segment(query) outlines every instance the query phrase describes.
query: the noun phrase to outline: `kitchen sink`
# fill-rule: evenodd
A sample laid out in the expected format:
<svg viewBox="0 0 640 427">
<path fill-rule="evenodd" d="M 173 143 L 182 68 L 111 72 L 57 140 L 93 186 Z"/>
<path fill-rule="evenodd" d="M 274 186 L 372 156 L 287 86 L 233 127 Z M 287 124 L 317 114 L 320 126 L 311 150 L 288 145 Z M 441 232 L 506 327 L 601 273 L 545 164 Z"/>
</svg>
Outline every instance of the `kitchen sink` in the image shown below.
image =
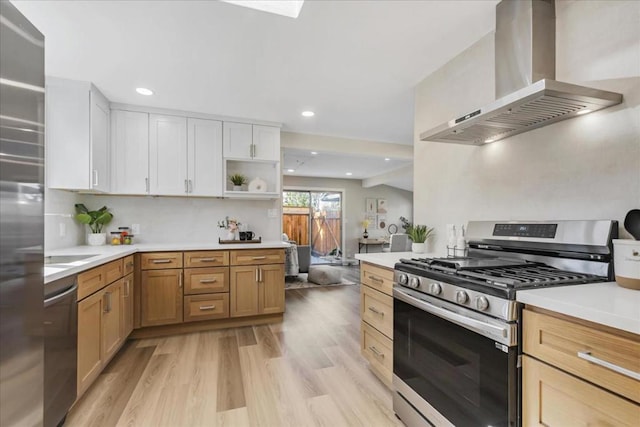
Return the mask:
<svg viewBox="0 0 640 427">
<path fill-rule="evenodd" d="M 44 256 L 44 265 L 59 264 L 67 264 L 83 260 L 92 257 L 99 255 L 97 254 L 88 254 L 84 255 L 78 255 L 56 256 Z"/>
</svg>

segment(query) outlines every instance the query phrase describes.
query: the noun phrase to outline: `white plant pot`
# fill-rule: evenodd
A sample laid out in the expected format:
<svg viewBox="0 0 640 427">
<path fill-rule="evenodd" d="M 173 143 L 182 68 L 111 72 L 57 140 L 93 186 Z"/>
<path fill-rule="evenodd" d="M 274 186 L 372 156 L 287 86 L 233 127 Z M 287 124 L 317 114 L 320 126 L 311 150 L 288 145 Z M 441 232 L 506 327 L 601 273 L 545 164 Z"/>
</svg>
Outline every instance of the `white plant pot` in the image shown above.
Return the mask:
<svg viewBox="0 0 640 427">
<path fill-rule="evenodd" d="M 233 185 L 233 191 L 241 191 L 243 190 L 242 187 L 243 186 Z"/>
<path fill-rule="evenodd" d="M 412 252 L 421 254 L 425 252 L 425 243 L 412 243 Z"/>
<path fill-rule="evenodd" d="M 105 245 L 106 243 L 106 233 L 91 233 L 87 234 L 87 244 L 91 246 L 98 246 Z"/>
</svg>

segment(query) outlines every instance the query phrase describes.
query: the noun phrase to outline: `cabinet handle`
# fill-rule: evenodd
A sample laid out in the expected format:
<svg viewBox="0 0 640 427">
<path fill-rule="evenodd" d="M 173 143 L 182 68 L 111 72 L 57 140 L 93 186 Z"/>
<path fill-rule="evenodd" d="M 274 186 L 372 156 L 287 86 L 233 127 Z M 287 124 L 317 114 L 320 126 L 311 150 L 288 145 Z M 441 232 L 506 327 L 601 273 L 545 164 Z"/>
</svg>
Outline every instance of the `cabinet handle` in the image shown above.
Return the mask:
<svg viewBox="0 0 640 427">
<path fill-rule="evenodd" d="M 103 296 L 103 313 L 105 314 L 109 312 L 108 297 L 108 292 L 104 292 L 106 293 Z"/>
<path fill-rule="evenodd" d="M 147 176 L 145 179 L 145 190 L 148 194 L 150 190 L 149 184 L 149 180 Z"/>
<path fill-rule="evenodd" d="M 251 144 L 253 145 L 253 153 L 252 157 L 254 158 L 258 155 L 256 155 L 257 149 L 256 151 L 256 146 L 255 144 Z"/>
<path fill-rule="evenodd" d="M 184 181 L 184 189 L 185 193 L 188 193 L 188 181 L 186 178 Z"/>
<path fill-rule="evenodd" d="M 374 346 L 369 346 L 369 350 L 377 357 L 379 358 L 383 358 L 385 357 L 384 353 L 382 353 Z"/>
<path fill-rule="evenodd" d="M 251 258 L 254 260 L 263 260 L 267 258 L 266 256 L 255 256 Z"/>
<path fill-rule="evenodd" d="M 192 179 L 191 181 L 189 178 L 188 183 L 188 193 L 192 193 L 193 191 Z"/>
<path fill-rule="evenodd" d="M 128 279 L 126 282 L 125 280 L 125 284 L 126 294 L 125 293 L 124 298 L 128 298 L 130 295 L 130 282 Z"/>
<path fill-rule="evenodd" d="M 213 283 L 217 281 L 217 279 L 200 279 L 199 283 Z"/>
<path fill-rule="evenodd" d="M 214 310 L 216 306 L 214 305 L 210 305 L 206 306 L 200 306 L 199 309 L 203 311 L 208 310 Z"/>
<path fill-rule="evenodd" d="M 369 279 L 376 282 L 381 283 L 385 282 L 384 281 L 384 280 L 372 275 L 371 275 L 367 277 L 369 278 Z"/>
<path fill-rule="evenodd" d="M 259 268 L 256 268 L 255 273 L 255 281 L 258 282 L 259 282 Z"/>
<path fill-rule="evenodd" d="M 369 306 L 368 309 L 369 310 L 375 314 L 379 315 L 384 316 L 384 312 L 382 312 L 378 310 L 374 307 L 373 306 Z"/>
<path fill-rule="evenodd" d="M 592 363 L 603 367 L 618 373 L 634 379 L 640 381 L 640 373 L 630 370 L 598 358 L 593 356 L 590 351 L 577 351 L 577 356 L 582 359 Z"/>
<path fill-rule="evenodd" d="M 99 170 L 95 169 L 93 171 L 93 187 L 97 187 L 98 185 L 98 171 Z"/>
<path fill-rule="evenodd" d="M 199 262 L 214 262 L 217 260 L 214 258 L 198 258 Z"/>
<path fill-rule="evenodd" d="M 150 261 L 154 264 L 163 264 L 170 263 L 173 261 L 170 259 L 155 259 Z"/>
<path fill-rule="evenodd" d="M 179 288 L 182 288 L 183 286 L 183 275 L 181 271 L 179 274 Z"/>
<path fill-rule="evenodd" d="M 263 279 L 262 268 L 260 268 L 258 269 L 259 273 L 259 282 L 263 282 Z"/>
<path fill-rule="evenodd" d="M 134 265 L 134 263 L 132 262 L 128 262 L 126 265 L 126 267 L 133 267 Z"/>
</svg>

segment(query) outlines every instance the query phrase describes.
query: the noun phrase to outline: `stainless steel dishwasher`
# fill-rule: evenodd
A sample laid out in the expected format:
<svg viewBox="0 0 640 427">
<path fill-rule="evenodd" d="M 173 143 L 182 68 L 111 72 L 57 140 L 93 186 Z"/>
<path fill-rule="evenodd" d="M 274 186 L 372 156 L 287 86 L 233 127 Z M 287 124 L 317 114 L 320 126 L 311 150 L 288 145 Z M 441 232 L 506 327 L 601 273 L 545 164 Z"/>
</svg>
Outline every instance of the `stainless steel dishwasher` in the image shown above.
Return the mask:
<svg viewBox="0 0 640 427">
<path fill-rule="evenodd" d="M 44 339 L 44 427 L 53 427 L 63 424 L 69 409 L 75 401 L 77 394 L 77 287 L 76 276 L 74 275 L 45 284 L 44 303 Z"/>
</svg>

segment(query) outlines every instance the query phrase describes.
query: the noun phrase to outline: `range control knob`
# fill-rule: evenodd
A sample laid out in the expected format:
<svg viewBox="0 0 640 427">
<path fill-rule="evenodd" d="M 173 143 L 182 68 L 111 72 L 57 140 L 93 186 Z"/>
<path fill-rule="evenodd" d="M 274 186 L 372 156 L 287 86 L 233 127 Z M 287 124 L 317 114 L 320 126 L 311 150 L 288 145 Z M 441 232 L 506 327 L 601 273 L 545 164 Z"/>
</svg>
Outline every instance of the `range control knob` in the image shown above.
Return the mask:
<svg viewBox="0 0 640 427">
<path fill-rule="evenodd" d="M 481 311 L 486 311 L 489 306 L 489 302 L 486 297 L 483 296 L 475 298 L 475 302 L 476 308 Z"/>
<path fill-rule="evenodd" d="M 414 277 L 410 279 L 409 283 L 409 287 L 414 288 L 418 288 L 420 285 L 420 279 L 416 277 Z"/>
<path fill-rule="evenodd" d="M 408 275 L 403 273 L 399 275 L 398 280 L 401 285 L 406 285 L 408 282 Z"/>
<path fill-rule="evenodd" d="M 431 283 L 429 287 L 429 292 L 434 295 L 439 295 L 442 291 L 441 285 L 438 283 Z"/>
<path fill-rule="evenodd" d="M 467 303 L 469 299 L 468 295 L 465 291 L 461 290 L 458 290 L 456 293 L 456 299 L 457 303 L 462 304 L 463 304 Z"/>
</svg>

